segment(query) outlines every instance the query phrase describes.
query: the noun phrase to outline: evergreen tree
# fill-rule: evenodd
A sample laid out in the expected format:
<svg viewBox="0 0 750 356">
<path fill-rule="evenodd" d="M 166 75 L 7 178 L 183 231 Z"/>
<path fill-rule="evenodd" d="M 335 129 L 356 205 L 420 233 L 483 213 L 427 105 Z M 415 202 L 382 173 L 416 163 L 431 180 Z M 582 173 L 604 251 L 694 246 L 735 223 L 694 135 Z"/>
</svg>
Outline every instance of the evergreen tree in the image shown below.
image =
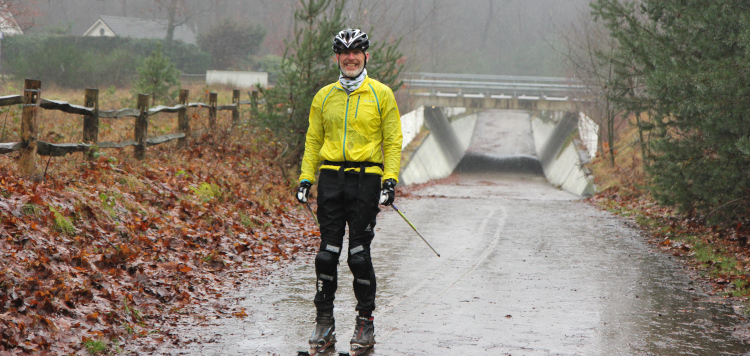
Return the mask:
<svg viewBox="0 0 750 356">
<path fill-rule="evenodd" d="M 247 59 L 248 55 L 254 54 L 258 51 L 263 40 L 266 34 L 266 29 L 259 25 L 242 24 L 229 20 L 224 20 L 217 26 L 212 28 L 209 32 L 199 35 L 198 40 L 201 49 L 211 54 L 215 69 L 223 70 L 228 68 L 237 69 L 243 60 Z"/>
<path fill-rule="evenodd" d="M 685 212 L 698 214 L 712 223 L 732 223 L 748 218 L 750 207 L 750 100 L 750 16 L 750 3 L 744 0 L 650 0 L 632 1 L 598 0 L 591 4 L 594 16 L 603 21 L 620 47 L 610 59 L 616 66 L 617 77 L 612 84 L 630 91 L 629 101 L 622 101 L 635 110 L 649 114 L 648 124 L 643 126 L 651 131 L 649 163 L 647 167 L 655 197 L 663 203 L 676 205 Z"/>
<path fill-rule="evenodd" d="M 138 77 L 133 89 L 133 94 L 145 93 L 151 96 L 153 106 L 157 101 L 163 101 L 172 103 L 179 90 L 180 82 L 180 71 L 176 69 L 175 65 L 170 58 L 163 55 L 162 46 L 160 42 L 153 53 L 148 57 L 144 59 L 141 65 L 137 69 L 138 73 Z"/>
<path fill-rule="evenodd" d="M 344 11 L 346 4 L 346 0 L 300 0 L 300 7 L 296 10 L 293 35 L 286 43 L 286 48 L 278 75 L 276 87 L 260 89 L 266 103 L 256 114 L 260 121 L 275 132 L 276 136 L 287 148 L 280 160 L 286 163 L 298 163 L 304 151 L 304 143 L 312 99 L 320 88 L 337 80 L 339 72 L 332 50 L 332 40 L 336 33 L 348 27 L 358 28 L 358 24 L 346 24 Z M 370 48 L 371 58 L 367 65 L 368 75 L 389 86 L 395 91 L 402 83 L 397 80 L 403 65 L 402 55 L 398 48 L 400 40 L 387 41 L 383 39 L 372 40 L 374 36 L 368 29 L 362 29 L 370 34 L 372 44 Z"/>
</svg>

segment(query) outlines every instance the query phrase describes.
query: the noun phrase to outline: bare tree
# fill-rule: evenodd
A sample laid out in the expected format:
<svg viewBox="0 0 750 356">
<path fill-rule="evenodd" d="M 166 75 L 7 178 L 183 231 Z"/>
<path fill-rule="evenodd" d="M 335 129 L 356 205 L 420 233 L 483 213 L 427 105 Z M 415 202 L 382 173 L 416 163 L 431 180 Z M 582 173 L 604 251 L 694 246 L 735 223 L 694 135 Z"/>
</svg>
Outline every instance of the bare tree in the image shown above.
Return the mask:
<svg viewBox="0 0 750 356">
<path fill-rule="evenodd" d="M 490 32 L 490 27 L 492 23 L 494 16 L 494 8 L 493 6 L 494 0 L 488 0 L 488 4 L 487 19 L 485 23 L 483 34 L 486 34 Z M 487 40 L 487 36 L 481 36 L 482 44 L 483 47 L 486 46 Z"/>
<path fill-rule="evenodd" d="M 359 0 L 351 3 L 347 10 L 349 19 L 347 26 L 359 27 L 369 33 L 375 46 L 387 43 L 391 43 L 397 39 L 401 39 L 401 45 L 399 49 L 404 55 L 404 59 L 415 59 L 421 57 L 417 55 L 420 42 L 424 41 L 428 36 L 429 32 L 428 28 L 430 19 L 437 15 L 433 0 L 429 6 L 422 6 L 421 2 L 412 0 L 408 1 L 378 0 Z M 413 70 L 420 64 L 413 60 L 407 60 L 405 66 L 407 71 Z"/>
<path fill-rule="evenodd" d="M 616 137 L 621 125 L 626 122 L 625 117 L 627 110 L 610 99 L 628 94 L 622 93 L 611 83 L 615 79 L 614 66 L 607 59 L 608 54 L 615 51 L 617 45 L 603 26 L 595 21 L 587 14 L 581 13 L 565 30 L 561 31 L 562 43 L 562 48 L 556 48 L 563 58 L 568 69 L 574 77 L 581 80 L 593 97 L 593 101 L 586 106 L 589 113 L 604 130 L 606 140 L 599 139 L 600 151 L 609 153 L 610 164 L 614 167 L 616 151 L 614 145 Z"/>
<path fill-rule="evenodd" d="M 193 14 L 191 8 L 186 0 L 156 0 L 156 3 L 159 9 L 167 13 L 167 31 L 165 41 L 169 43 L 173 41 L 175 28 L 185 24 Z"/>
<path fill-rule="evenodd" d="M 19 27 L 23 31 L 27 30 L 35 25 L 34 19 L 38 16 L 39 12 L 37 5 L 37 0 L 0 0 L 0 25 L 5 26 L 12 26 L 11 23 L 13 23 Z M 7 19 L 5 18 L 6 14 L 10 15 Z M 6 29 L 0 28 L 0 30 L 8 30 Z"/>
</svg>

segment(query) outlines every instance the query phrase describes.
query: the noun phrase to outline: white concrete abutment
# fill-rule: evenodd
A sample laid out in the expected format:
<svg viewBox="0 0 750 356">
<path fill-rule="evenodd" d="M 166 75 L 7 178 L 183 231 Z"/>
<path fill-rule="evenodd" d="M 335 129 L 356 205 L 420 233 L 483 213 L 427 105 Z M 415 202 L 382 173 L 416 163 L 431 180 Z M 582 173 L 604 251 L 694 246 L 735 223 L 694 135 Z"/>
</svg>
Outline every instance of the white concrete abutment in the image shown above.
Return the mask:
<svg viewBox="0 0 750 356">
<path fill-rule="evenodd" d="M 494 157 L 475 152 L 466 153 L 475 136 L 487 135 L 487 132 L 478 132 L 477 123 L 478 113 L 459 116 L 449 121 L 448 117 L 456 109 L 448 110 L 438 107 L 424 107 L 402 116 L 402 126 L 409 129 L 409 133 L 405 134 L 405 146 L 417 133 L 411 133 L 418 124 L 424 122 L 430 133 L 406 160 L 406 165 L 402 168 L 400 179 L 401 185 L 417 184 L 447 177 L 457 169 L 462 170 L 470 166 L 482 165 L 496 169 L 499 173 L 506 172 L 543 173 L 549 183 L 571 193 L 581 196 L 592 195 L 596 190 L 584 164 L 589 160 L 589 155 L 585 147 L 581 142 L 595 142 L 598 130 L 593 129 L 591 120 L 575 112 L 546 112 L 528 115 L 528 127 L 517 129 L 521 131 L 530 130 L 529 140 L 533 140 L 536 155 L 520 154 L 510 156 Z"/>
</svg>

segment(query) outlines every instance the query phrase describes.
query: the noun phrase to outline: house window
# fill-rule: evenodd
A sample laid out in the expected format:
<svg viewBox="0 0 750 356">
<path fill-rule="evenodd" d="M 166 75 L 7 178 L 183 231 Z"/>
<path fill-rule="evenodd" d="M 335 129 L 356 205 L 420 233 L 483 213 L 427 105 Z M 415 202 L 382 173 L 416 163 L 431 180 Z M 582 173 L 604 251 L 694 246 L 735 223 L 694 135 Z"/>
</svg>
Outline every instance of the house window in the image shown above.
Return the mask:
<svg viewBox="0 0 750 356">
<path fill-rule="evenodd" d="M 104 28 L 100 28 L 99 31 L 100 36 L 105 36 L 105 30 Z"/>
</svg>

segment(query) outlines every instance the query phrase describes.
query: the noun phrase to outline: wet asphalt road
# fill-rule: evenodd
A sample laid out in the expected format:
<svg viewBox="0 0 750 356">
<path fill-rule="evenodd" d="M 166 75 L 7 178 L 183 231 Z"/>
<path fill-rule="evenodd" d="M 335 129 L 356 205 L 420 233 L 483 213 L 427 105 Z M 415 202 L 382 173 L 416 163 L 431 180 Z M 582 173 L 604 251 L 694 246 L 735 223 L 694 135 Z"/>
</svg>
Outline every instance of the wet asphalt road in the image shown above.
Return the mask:
<svg viewBox="0 0 750 356">
<path fill-rule="evenodd" d="M 736 329 L 744 324 L 731 307 L 708 299 L 678 261 L 648 244 L 637 228 L 622 219 L 592 207 L 575 196 L 550 186 L 541 175 L 494 173 L 456 174 L 440 183 L 414 191 L 413 197 L 397 199 L 396 203 L 442 256 L 438 258 L 392 209 L 380 213 L 372 253 L 378 280 L 377 308 L 374 312 L 377 344 L 372 355 L 748 355 L 750 348 Z M 188 355 L 293 355 L 304 346 L 313 328 L 314 254 L 280 269 L 265 284 L 241 291 L 231 299 L 247 310 L 247 318 L 226 316 L 208 321 L 209 327 L 193 325 L 189 320 L 174 330 L 193 342 L 176 350 L 162 346 L 153 354 Z M 351 276 L 343 258 L 335 313 L 340 352 L 347 349 L 354 322 L 354 299 L 351 289 Z M 494 111 L 481 116 L 477 128 L 491 134 L 492 123 L 524 119 L 519 113 Z"/>
</svg>

